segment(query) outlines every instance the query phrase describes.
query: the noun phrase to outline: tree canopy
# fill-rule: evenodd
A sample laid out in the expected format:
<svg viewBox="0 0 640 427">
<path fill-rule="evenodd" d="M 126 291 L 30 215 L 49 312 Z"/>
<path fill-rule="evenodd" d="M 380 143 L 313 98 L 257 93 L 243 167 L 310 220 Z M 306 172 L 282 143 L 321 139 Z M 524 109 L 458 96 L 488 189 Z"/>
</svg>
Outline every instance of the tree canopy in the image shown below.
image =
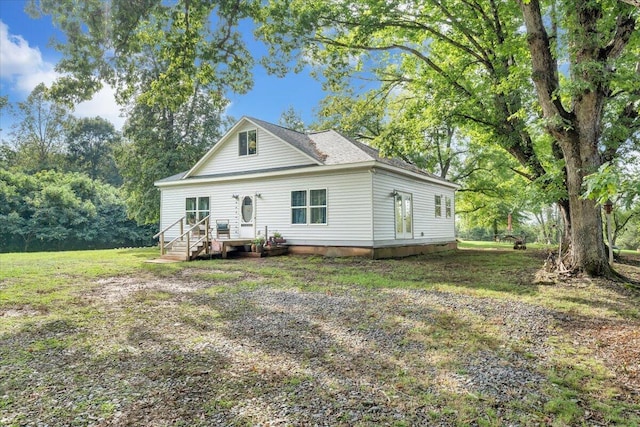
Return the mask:
<svg viewBox="0 0 640 427">
<path fill-rule="evenodd" d="M 254 59 L 246 48 L 237 24 L 256 10 L 260 2 L 229 0 L 212 2 L 207 0 L 180 0 L 173 2 L 158 0 L 95 0 L 78 3 L 74 0 L 29 0 L 28 9 L 33 16 L 50 15 L 67 39 L 56 41 L 55 46 L 63 55 L 55 69 L 64 75 L 51 87 L 55 98 L 75 102 L 89 99 L 106 83 L 116 88 L 121 104 L 128 104 L 132 98 L 149 105 L 157 105 L 175 110 L 187 102 L 196 90 L 206 90 L 208 95 L 218 100 L 223 99 L 227 90 L 243 93 L 252 86 L 251 71 Z M 162 71 L 147 81 L 142 72 L 149 60 L 163 64 Z"/>
<path fill-rule="evenodd" d="M 135 222 L 127 218 L 126 209 L 118 190 L 109 185 L 92 180 L 84 174 L 49 171 L 37 172 L 36 175 L 0 170 L 0 252 L 26 250 L 54 250 L 88 248 L 102 248 L 118 246 L 145 245 L 150 243 L 150 230 L 138 227 Z"/>
<path fill-rule="evenodd" d="M 567 265 L 594 275 L 609 273 L 602 237 L 600 209 L 597 201 L 584 195 L 586 176 L 601 172 L 604 162 L 617 162 L 628 150 L 636 150 L 639 125 L 640 73 L 638 66 L 640 36 L 636 30 L 640 10 L 635 1 L 521 0 L 516 1 L 432 0 L 421 2 L 365 0 L 304 0 L 234 1 L 180 0 L 173 2 L 112 0 L 77 3 L 72 0 L 30 0 L 33 14 L 50 14 L 68 38 L 56 46 L 64 55 L 57 69 L 64 74 L 50 92 L 59 99 L 83 100 L 107 83 L 117 88 L 120 102 L 132 110 L 127 133 L 133 142 L 128 149 L 134 168 L 142 166 L 150 153 L 152 170 L 176 173 L 186 158 L 173 134 L 175 114 L 203 93 L 217 106 L 223 105 L 226 91 L 244 92 L 251 87 L 252 58 L 241 38 L 239 23 L 247 17 L 257 21 L 256 34 L 269 45 L 269 55 L 261 61 L 272 72 L 283 76 L 290 68 L 311 62 L 324 76 L 327 90 L 358 95 L 355 102 L 339 96 L 325 100 L 323 120 L 337 119 L 341 109 L 350 109 L 350 118 L 339 122 L 361 137 L 370 139 L 385 151 L 439 169 L 445 176 L 454 169 L 464 176 L 479 170 L 499 149 L 509 154 L 514 162 L 489 160 L 492 164 L 508 164 L 509 170 L 537 186 L 536 197 L 553 197 L 563 212 L 569 251 Z M 155 218 L 142 207 L 149 199 L 150 181 L 134 185 L 135 175 L 125 173 L 125 186 L 130 178 L 129 200 L 143 210 L 133 215 L 146 222 Z M 363 91 L 353 86 L 355 76 L 367 81 L 370 95 L 359 97 Z M 160 155 L 150 144 L 151 138 L 164 140 L 158 146 L 178 154 Z M 462 155 L 465 151 L 482 153 L 480 157 Z"/>
<path fill-rule="evenodd" d="M 66 135 L 66 124 L 70 118 L 69 110 L 63 105 L 49 99 L 47 86 L 40 84 L 35 87 L 26 100 L 17 104 L 18 122 L 15 123 L 12 135 L 19 155 L 16 160 L 28 171 L 33 172 L 60 167 L 62 162 L 60 156 L 63 152 Z"/>
<path fill-rule="evenodd" d="M 116 167 L 114 155 L 115 150 L 121 142 L 121 135 L 110 122 L 100 117 L 73 119 L 68 125 L 66 148 L 72 169 L 88 174 L 91 179 L 100 179 L 108 183 L 118 186 L 123 182 Z"/>
<path fill-rule="evenodd" d="M 258 32 L 271 46 L 271 61 L 274 68 L 284 68 L 293 59 L 320 64 L 329 87 L 340 87 L 357 75 L 377 80 L 384 91 L 406 92 L 408 98 L 426 100 L 417 120 L 429 123 L 440 117 L 483 137 L 486 143 L 500 147 L 518 160 L 519 168 L 515 171 L 543 189 L 563 189 L 557 198 L 564 211 L 571 248 L 568 265 L 591 274 L 607 274 L 608 268 L 603 246 L 599 206 L 592 200 L 583 197 L 583 177 L 597 171 L 606 157 L 617 158 L 638 130 L 639 75 L 637 65 L 640 40 L 636 28 L 639 10 L 623 2 L 611 0 L 587 2 L 568 0 L 542 3 L 536 0 L 512 2 L 453 0 L 436 0 L 423 2 L 335 1 L 272 0 L 262 16 L 264 24 Z"/>
</svg>

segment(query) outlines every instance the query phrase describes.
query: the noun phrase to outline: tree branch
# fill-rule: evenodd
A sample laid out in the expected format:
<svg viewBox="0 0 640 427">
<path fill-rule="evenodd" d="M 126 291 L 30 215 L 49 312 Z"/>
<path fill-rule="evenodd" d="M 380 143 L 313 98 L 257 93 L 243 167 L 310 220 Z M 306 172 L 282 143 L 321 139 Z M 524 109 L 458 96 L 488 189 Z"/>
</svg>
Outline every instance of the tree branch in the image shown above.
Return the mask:
<svg viewBox="0 0 640 427">
<path fill-rule="evenodd" d="M 537 95 L 545 117 L 550 119 L 558 116 L 566 120 L 571 119 L 571 114 L 565 110 L 558 95 L 559 83 L 557 68 L 557 62 L 552 53 L 549 38 L 545 28 L 538 0 L 532 0 L 528 1 L 518 0 L 522 11 L 528 36 L 527 40 L 532 60 L 532 78 L 536 87 Z M 552 129 L 557 133 L 565 134 L 567 133 L 559 123 Z"/>
<path fill-rule="evenodd" d="M 378 51 L 401 50 L 412 54 L 424 62 L 435 71 L 449 81 L 450 84 L 470 98 L 473 98 L 473 93 L 458 83 L 456 79 L 450 76 L 427 56 L 416 49 L 411 47 L 398 44 L 393 44 L 386 46 L 351 45 L 323 36 L 318 36 L 314 39 L 318 42 L 349 49 L 353 49 L 367 51 Z"/>
<path fill-rule="evenodd" d="M 615 59 L 620 55 L 628 43 L 636 25 L 636 21 L 631 14 L 626 15 L 621 14 L 617 17 L 616 24 L 616 31 L 611 41 L 605 47 L 600 50 L 599 57 L 602 59 Z"/>
<path fill-rule="evenodd" d="M 535 177 L 523 171 L 521 171 L 512 167 L 508 168 L 513 171 L 515 173 L 525 178 L 530 181 L 533 181 Z"/>
</svg>

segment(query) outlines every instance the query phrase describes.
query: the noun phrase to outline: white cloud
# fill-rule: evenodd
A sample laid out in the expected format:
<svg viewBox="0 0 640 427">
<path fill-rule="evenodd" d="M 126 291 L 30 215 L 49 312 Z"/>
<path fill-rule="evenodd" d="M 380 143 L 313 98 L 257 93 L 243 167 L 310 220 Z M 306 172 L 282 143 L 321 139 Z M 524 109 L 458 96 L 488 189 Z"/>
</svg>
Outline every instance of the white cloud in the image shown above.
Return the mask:
<svg viewBox="0 0 640 427">
<path fill-rule="evenodd" d="M 8 26 L 0 20 L 0 77 L 3 81 L 3 88 L 9 87 L 18 97 L 24 99 L 40 82 L 49 86 L 61 75 L 54 70 L 55 65 L 44 60 L 39 47 L 31 47 L 28 42 L 20 35 L 10 34 Z M 91 117 L 100 116 L 112 122 L 116 128 L 121 129 L 124 123 L 124 118 L 120 116 L 120 109 L 115 100 L 113 88 L 107 86 L 97 93 L 91 100 L 81 103 L 76 106 L 74 114 L 79 117 Z"/>
<path fill-rule="evenodd" d="M 120 116 L 120 110 L 115 101 L 115 90 L 110 86 L 106 86 L 97 93 L 94 96 L 91 100 L 83 102 L 77 105 L 73 114 L 78 117 L 92 117 L 99 116 L 110 121 L 117 129 L 121 129 L 124 124 L 125 118 Z"/>
<path fill-rule="evenodd" d="M 38 84 L 43 83 L 49 88 L 59 75 L 54 69 L 53 65 L 46 62 L 40 63 L 38 68 L 35 68 L 25 73 L 18 74 L 15 78 L 14 85 L 17 90 L 25 94 L 29 94 Z"/>
<path fill-rule="evenodd" d="M 9 34 L 9 28 L 4 22 L 0 21 L 0 77 L 5 78 L 11 78 L 14 76 L 29 73 L 38 68 L 43 64 L 42 56 L 39 49 L 30 47 L 28 43 L 22 36 Z"/>
</svg>

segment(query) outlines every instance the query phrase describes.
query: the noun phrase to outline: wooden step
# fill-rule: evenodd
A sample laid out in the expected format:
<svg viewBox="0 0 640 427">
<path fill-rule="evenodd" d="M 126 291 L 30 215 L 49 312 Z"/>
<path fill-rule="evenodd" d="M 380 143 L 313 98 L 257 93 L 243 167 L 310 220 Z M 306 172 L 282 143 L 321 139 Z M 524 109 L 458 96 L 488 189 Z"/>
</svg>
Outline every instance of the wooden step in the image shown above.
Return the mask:
<svg viewBox="0 0 640 427">
<path fill-rule="evenodd" d="M 183 261 L 187 261 L 189 260 L 186 256 L 185 254 L 171 253 L 166 253 L 159 258 L 163 259 L 172 260 Z"/>
</svg>

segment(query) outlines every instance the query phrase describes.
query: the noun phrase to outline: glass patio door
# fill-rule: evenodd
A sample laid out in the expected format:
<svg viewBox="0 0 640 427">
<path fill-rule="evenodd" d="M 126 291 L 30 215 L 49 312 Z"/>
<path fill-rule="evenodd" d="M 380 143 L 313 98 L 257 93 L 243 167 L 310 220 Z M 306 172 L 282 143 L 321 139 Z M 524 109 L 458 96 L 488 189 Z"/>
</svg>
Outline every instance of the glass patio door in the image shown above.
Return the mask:
<svg viewBox="0 0 640 427">
<path fill-rule="evenodd" d="M 398 192 L 395 196 L 395 235 L 396 239 L 409 239 L 413 238 L 412 219 L 412 195 L 408 193 L 402 193 Z"/>
</svg>

